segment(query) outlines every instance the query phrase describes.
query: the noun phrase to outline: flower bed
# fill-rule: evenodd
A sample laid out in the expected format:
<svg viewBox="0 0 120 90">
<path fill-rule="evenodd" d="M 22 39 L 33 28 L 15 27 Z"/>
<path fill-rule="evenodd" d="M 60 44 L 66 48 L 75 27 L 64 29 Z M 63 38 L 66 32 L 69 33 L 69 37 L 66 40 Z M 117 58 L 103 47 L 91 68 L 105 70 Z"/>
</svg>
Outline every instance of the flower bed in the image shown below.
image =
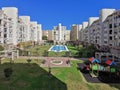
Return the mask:
<svg viewBox="0 0 120 90">
<path fill-rule="evenodd" d="M 61 65 L 63 62 L 64 61 L 58 60 L 52 60 L 51 63 L 57 65 Z"/>
</svg>

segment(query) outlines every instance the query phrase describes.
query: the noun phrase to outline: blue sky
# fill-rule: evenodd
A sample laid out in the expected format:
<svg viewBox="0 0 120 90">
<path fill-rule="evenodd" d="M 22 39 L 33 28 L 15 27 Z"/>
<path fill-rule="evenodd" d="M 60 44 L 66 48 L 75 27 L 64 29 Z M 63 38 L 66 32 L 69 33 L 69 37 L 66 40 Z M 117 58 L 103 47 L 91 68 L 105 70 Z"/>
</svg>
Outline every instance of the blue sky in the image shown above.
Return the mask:
<svg viewBox="0 0 120 90">
<path fill-rule="evenodd" d="M 111 8 L 120 9 L 120 0 L 0 0 L 0 8 L 5 7 L 17 7 L 19 11 L 19 15 L 27 15 L 31 17 L 31 21 L 36 21 L 41 24 L 42 24 L 44 30 L 47 29 L 52 29 L 54 25 L 55 26 L 59 24 L 57 23 L 63 23 L 61 24 L 67 26 L 67 29 L 70 29 L 70 26 L 73 24 L 80 24 L 84 21 L 88 21 L 88 18 L 91 17 L 96 16 L 94 17 L 99 16 L 99 10 L 101 10 L 103 8 Z"/>
</svg>

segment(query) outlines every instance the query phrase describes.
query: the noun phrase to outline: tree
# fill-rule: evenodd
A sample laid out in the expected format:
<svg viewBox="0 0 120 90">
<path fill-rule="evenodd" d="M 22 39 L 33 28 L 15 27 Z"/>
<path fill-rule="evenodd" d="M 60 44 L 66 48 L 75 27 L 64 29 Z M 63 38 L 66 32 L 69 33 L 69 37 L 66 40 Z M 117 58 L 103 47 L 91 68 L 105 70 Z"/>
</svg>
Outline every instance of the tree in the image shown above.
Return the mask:
<svg viewBox="0 0 120 90">
<path fill-rule="evenodd" d="M 85 47 L 84 48 L 80 46 L 80 47 L 76 49 L 78 49 L 78 53 L 79 57 L 85 57 L 83 58 L 91 57 L 95 56 L 95 53 L 97 49 L 94 45 L 89 45 Z"/>
<path fill-rule="evenodd" d="M 31 59 L 27 59 L 27 62 L 30 63 L 31 61 Z"/>
<path fill-rule="evenodd" d="M 78 53 L 79 57 L 82 57 L 84 52 L 83 48 L 82 47 L 78 49 Z"/>
<path fill-rule="evenodd" d="M 13 71 L 12 68 L 5 68 L 4 70 L 4 74 L 6 78 L 8 78 L 12 75 Z"/>
<path fill-rule="evenodd" d="M 42 40 L 47 40 L 47 36 L 43 35 L 45 36 L 42 36 Z"/>
</svg>

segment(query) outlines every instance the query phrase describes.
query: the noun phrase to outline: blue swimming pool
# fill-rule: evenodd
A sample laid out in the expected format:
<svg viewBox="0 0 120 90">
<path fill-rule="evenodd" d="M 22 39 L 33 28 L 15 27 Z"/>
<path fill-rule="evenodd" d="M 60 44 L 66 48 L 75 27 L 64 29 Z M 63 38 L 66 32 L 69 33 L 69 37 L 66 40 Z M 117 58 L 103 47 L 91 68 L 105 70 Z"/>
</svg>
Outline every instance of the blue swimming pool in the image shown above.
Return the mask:
<svg viewBox="0 0 120 90">
<path fill-rule="evenodd" d="M 69 51 L 67 47 L 68 46 L 62 45 L 55 45 L 51 47 L 48 51 L 60 52 L 65 51 Z"/>
</svg>

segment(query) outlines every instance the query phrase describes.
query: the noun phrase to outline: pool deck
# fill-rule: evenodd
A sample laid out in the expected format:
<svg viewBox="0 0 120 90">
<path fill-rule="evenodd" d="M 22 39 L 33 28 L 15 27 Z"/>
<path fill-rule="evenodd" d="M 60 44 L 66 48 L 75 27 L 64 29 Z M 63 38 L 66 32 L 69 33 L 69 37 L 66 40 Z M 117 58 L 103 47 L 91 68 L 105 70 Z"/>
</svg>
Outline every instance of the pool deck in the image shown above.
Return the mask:
<svg viewBox="0 0 120 90">
<path fill-rule="evenodd" d="M 48 51 L 60 52 L 65 51 L 69 51 L 66 45 L 53 45 L 53 46 L 52 45 Z M 53 47 L 55 47 L 56 46 L 64 46 L 65 48 L 65 50 L 52 50 Z"/>
</svg>

